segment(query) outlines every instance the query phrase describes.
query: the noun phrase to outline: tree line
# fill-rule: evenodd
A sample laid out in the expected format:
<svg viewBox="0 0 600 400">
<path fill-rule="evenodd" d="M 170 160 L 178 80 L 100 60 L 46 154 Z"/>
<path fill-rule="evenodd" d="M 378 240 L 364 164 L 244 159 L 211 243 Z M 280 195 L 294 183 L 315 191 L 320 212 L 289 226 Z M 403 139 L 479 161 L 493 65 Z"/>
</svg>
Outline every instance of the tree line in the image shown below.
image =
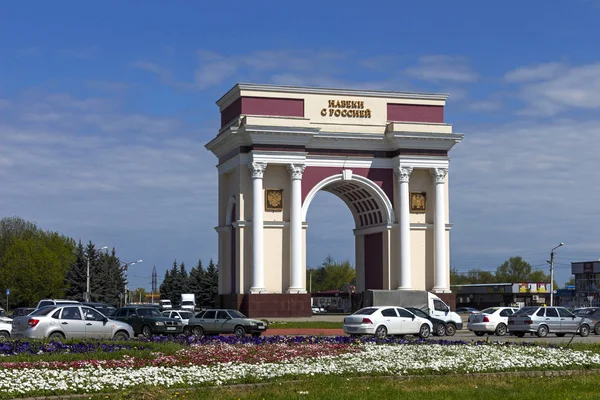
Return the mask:
<svg viewBox="0 0 600 400">
<path fill-rule="evenodd" d="M 114 248 L 107 251 L 98 248 L 90 241 L 85 245 L 59 233 L 40 229 L 35 224 L 18 217 L 6 217 L 0 220 L 0 291 L 11 290 L 8 299 L 10 308 L 35 306 L 42 298 L 63 298 L 84 301 L 87 288 L 87 270 L 89 262 L 90 290 L 90 301 L 112 304 L 117 307 L 123 304 L 125 297 L 127 265 L 119 260 Z M 162 296 L 168 298 L 176 305 L 181 293 L 196 293 L 198 304 L 213 305 L 217 294 L 218 276 L 218 266 L 211 260 L 206 270 L 202 266 L 202 261 L 187 274 L 183 263 L 178 267 L 175 262 L 172 269 L 166 272 L 164 281 L 160 286 Z M 145 294 L 144 289 L 136 289 L 137 294 Z M 131 300 L 139 298 L 134 295 Z"/>
<path fill-rule="evenodd" d="M 459 273 L 455 268 L 451 268 L 450 273 L 450 281 L 451 285 L 473 284 L 502 283 L 521 282 L 549 282 L 551 277 L 540 270 L 534 270 L 533 267 L 519 256 L 511 258 L 496 268 L 496 272 L 487 271 L 479 269 L 472 269 L 465 273 Z"/>
</svg>

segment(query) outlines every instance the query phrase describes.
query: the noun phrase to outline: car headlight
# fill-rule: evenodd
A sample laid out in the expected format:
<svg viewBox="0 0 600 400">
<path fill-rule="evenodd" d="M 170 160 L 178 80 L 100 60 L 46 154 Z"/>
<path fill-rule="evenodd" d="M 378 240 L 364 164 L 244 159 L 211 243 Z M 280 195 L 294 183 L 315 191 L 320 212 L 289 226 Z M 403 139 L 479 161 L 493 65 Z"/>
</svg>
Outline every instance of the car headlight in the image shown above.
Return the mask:
<svg viewBox="0 0 600 400">
<path fill-rule="evenodd" d="M 155 322 L 155 325 L 158 326 L 163 326 L 165 325 L 164 322 L 160 321 Z"/>
<path fill-rule="evenodd" d="M 257 324 L 256 322 L 252 321 L 248 321 L 249 325 L 252 326 L 256 326 Z"/>
</svg>

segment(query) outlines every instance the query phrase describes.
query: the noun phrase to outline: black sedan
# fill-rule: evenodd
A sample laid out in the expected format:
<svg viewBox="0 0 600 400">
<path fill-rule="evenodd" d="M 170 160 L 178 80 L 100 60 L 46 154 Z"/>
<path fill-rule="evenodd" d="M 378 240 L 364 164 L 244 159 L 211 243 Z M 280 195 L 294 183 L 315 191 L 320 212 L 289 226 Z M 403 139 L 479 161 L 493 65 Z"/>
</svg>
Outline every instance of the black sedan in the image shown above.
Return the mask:
<svg viewBox="0 0 600 400">
<path fill-rule="evenodd" d="M 428 319 L 433 325 L 433 329 L 432 331 L 433 335 L 438 336 L 452 336 L 455 334 L 455 330 L 454 325 L 447 325 L 443 320 L 435 318 L 430 316 L 422 310 L 418 308 L 410 307 L 404 307 L 408 310 L 415 314 L 416 316 Z"/>
</svg>

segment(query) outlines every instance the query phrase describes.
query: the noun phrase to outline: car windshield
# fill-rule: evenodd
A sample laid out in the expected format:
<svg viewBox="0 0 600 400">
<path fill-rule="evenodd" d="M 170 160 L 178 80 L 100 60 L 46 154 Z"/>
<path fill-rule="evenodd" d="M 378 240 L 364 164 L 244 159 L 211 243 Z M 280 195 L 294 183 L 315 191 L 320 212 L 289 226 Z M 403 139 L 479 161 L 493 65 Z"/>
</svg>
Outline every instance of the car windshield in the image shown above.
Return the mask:
<svg viewBox="0 0 600 400">
<path fill-rule="evenodd" d="M 361 309 L 352 314 L 353 315 L 371 315 L 378 310 L 376 309 L 378 308 L 365 308 Z"/>
<path fill-rule="evenodd" d="M 161 315 L 158 310 L 157 310 L 153 308 L 141 308 L 139 309 L 138 310 L 138 315 L 143 316 L 154 317 L 158 316 L 159 318 Z"/>
<path fill-rule="evenodd" d="M 518 310 L 518 311 L 513 314 L 513 316 L 530 316 L 534 314 L 539 308 L 540 307 L 525 307 Z"/>
<path fill-rule="evenodd" d="M 236 310 L 228 310 L 228 312 L 231 316 L 233 318 L 248 318 L 245 315 L 240 312 Z"/>
<path fill-rule="evenodd" d="M 47 306 L 38 309 L 31 313 L 30 316 L 43 316 L 47 315 L 57 308 L 56 306 Z"/>
<path fill-rule="evenodd" d="M 494 307 L 489 307 L 491 308 L 487 308 L 481 311 L 481 313 L 486 314 L 492 314 L 498 310 L 498 308 Z"/>
<path fill-rule="evenodd" d="M 184 305 L 194 305 L 194 302 L 192 301 L 182 301 L 181 304 Z"/>
</svg>

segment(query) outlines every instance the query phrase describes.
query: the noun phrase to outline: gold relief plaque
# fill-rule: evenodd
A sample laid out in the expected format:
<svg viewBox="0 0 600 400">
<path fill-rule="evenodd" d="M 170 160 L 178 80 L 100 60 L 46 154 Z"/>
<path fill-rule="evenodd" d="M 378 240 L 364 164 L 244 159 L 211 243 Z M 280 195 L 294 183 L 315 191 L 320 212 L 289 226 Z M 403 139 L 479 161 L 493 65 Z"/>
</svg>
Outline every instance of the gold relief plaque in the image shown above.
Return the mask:
<svg viewBox="0 0 600 400">
<path fill-rule="evenodd" d="M 265 211 L 283 211 L 283 189 L 265 189 Z"/>
<path fill-rule="evenodd" d="M 426 212 L 426 192 L 411 192 L 410 195 L 410 208 L 411 212 L 420 213 L 422 213 Z"/>
</svg>

